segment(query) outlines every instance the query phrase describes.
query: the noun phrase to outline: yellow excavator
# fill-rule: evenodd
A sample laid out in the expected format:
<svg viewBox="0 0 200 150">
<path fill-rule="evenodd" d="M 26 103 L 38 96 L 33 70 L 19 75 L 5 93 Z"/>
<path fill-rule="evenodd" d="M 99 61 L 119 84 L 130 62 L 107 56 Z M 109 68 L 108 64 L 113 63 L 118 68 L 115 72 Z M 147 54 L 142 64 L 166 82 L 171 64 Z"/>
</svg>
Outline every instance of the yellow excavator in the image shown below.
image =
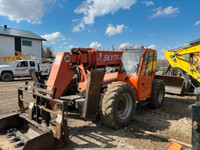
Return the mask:
<svg viewBox="0 0 200 150">
<path fill-rule="evenodd" d="M 11 63 L 12 61 L 19 60 L 27 60 L 28 58 L 31 54 L 29 54 L 25 55 L 18 51 L 15 51 L 16 55 L 17 56 L 12 56 L 0 57 L 0 61 L 4 61 L 8 63 Z"/>
<path fill-rule="evenodd" d="M 168 68 L 164 71 L 162 75 L 157 75 L 157 79 L 158 78 L 162 79 L 165 83 L 165 89 L 166 93 L 171 93 L 180 95 L 184 95 L 184 92 L 190 92 L 194 90 L 195 88 L 199 86 L 200 80 L 199 76 L 200 66 L 200 39 L 192 41 L 187 45 L 186 45 L 172 49 L 173 50 L 165 50 L 164 53 L 169 63 L 169 64 Z"/>
<path fill-rule="evenodd" d="M 200 85 L 199 87 L 200 79 L 200 39 L 198 39 L 191 42 L 187 45 L 170 50 L 165 50 L 164 53 L 171 67 L 177 71 L 177 74 L 174 76 L 170 76 L 162 77 L 161 75 L 161 78 L 165 78 L 164 80 L 164 81 L 166 85 L 165 89 L 167 86 L 171 88 L 171 90 L 176 90 L 180 92 L 184 87 L 185 81 L 191 85 L 194 89 L 194 93 L 196 94 L 196 102 L 197 103 L 192 106 L 192 149 L 199 150 L 200 148 Z M 165 80 L 166 79 L 168 79 L 168 82 Z"/>
</svg>

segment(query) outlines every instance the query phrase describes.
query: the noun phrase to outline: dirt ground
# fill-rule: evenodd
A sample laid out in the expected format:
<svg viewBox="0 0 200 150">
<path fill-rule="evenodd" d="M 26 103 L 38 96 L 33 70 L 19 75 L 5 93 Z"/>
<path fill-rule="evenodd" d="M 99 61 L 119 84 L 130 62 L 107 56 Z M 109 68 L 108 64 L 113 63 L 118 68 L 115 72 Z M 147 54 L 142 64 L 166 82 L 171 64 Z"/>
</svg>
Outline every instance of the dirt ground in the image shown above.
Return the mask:
<svg viewBox="0 0 200 150">
<path fill-rule="evenodd" d="M 174 139 L 180 141 L 191 144 L 191 107 L 195 102 L 195 97 L 190 95 L 191 96 L 182 96 L 170 95 L 166 94 L 165 97 L 164 106 L 158 109 L 154 110 L 149 109 L 145 106 L 136 112 L 134 119 L 131 124 L 127 127 L 123 129 L 117 130 L 113 130 L 106 127 L 98 120 L 94 123 L 81 120 L 79 114 L 69 114 L 68 124 L 70 129 L 70 140 L 67 145 L 61 148 L 61 150 L 69 149 L 73 149 L 77 150 L 82 149 L 97 149 L 102 150 L 107 149 L 146 150 L 160 150 L 164 149 L 168 142 L 159 138 L 153 137 L 149 135 L 144 133 L 144 131 L 148 131 Z M 10 114 L 18 112 L 19 110 L 17 102 L 17 88 L 24 85 L 26 79 L 18 79 L 12 82 L 0 82 L 0 118 Z M 190 148 L 184 147 L 188 150 Z M 29 82 L 33 82 L 30 79 Z"/>
</svg>

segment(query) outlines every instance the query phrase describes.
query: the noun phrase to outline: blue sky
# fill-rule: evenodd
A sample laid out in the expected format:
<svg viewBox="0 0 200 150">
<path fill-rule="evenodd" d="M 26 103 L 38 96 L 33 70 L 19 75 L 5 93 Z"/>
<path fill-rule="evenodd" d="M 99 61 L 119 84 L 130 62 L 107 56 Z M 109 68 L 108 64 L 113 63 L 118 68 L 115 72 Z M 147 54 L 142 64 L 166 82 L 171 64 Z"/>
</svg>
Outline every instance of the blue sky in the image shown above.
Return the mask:
<svg viewBox="0 0 200 150">
<path fill-rule="evenodd" d="M 164 58 L 163 49 L 169 49 L 189 43 L 189 41 L 200 38 L 200 11 L 199 13 L 200 4 L 200 0 L 81 0 L 11 0 L 0 0 L 0 24 L 2 27 L 5 23 L 10 28 L 14 28 L 28 30 L 47 39 L 48 41 L 42 44 L 46 46 L 52 46 L 55 54 L 58 51 L 68 51 L 73 47 L 93 47 L 102 50 L 111 50 L 113 45 L 116 50 L 122 49 L 126 47 L 133 47 L 143 45 L 147 47 L 155 48 L 158 52 L 158 58 Z"/>
</svg>

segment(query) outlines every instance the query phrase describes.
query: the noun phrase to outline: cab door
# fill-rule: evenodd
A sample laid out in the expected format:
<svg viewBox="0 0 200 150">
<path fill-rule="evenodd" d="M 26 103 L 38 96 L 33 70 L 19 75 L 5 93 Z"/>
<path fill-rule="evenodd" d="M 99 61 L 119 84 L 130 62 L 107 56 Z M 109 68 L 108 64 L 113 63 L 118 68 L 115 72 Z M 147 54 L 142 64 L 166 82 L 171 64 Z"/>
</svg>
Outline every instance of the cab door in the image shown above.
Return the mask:
<svg viewBox="0 0 200 150">
<path fill-rule="evenodd" d="M 28 62 L 26 61 L 21 61 L 16 65 L 15 72 L 16 76 L 29 76 L 30 75 L 29 70 Z"/>
<path fill-rule="evenodd" d="M 152 84 L 153 78 L 154 80 L 156 65 L 156 58 L 157 56 L 156 52 L 157 51 L 147 50 L 144 55 L 143 62 L 139 73 L 138 88 L 138 96 L 139 100 L 142 100 L 146 98 L 150 98 L 151 94 Z"/>
<path fill-rule="evenodd" d="M 33 70 L 38 71 L 37 67 L 38 67 L 36 63 L 34 62 L 36 61 L 29 61 L 29 63 L 30 69 L 28 70 Z"/>
</svg>

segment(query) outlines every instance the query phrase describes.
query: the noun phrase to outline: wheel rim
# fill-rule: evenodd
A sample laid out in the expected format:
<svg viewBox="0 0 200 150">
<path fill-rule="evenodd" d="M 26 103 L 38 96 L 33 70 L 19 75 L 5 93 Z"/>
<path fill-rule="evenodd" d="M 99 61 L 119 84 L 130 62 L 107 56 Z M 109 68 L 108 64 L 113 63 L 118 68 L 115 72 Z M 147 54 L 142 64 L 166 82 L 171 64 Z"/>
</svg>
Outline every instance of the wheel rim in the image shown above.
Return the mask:
<svg viewBox="0 0 200 150">
<path fill-rule="evenodd" d="M 163 99 L 164 92 L 163 88 L 161 88 L 159 90 L 158 101 L 159 105 L 162 101 Z"/>
<path fill-rule="evenodd" d="M 132 110 L 132 100 L 130 95 L 126 93 L 124 94 L 123 94 L 118 103 L 117 113 L 118 117 L 122 120 L 127 119 L 125 118 L 129 117 L 130 114 Z"/>
<path fill-rule="evenodd" d="M 10 74 L 6 74 L 4 78 L 5 78 L 5 81 L 9 81 L 12 80 L 12 76 Z"/>
</svg>

